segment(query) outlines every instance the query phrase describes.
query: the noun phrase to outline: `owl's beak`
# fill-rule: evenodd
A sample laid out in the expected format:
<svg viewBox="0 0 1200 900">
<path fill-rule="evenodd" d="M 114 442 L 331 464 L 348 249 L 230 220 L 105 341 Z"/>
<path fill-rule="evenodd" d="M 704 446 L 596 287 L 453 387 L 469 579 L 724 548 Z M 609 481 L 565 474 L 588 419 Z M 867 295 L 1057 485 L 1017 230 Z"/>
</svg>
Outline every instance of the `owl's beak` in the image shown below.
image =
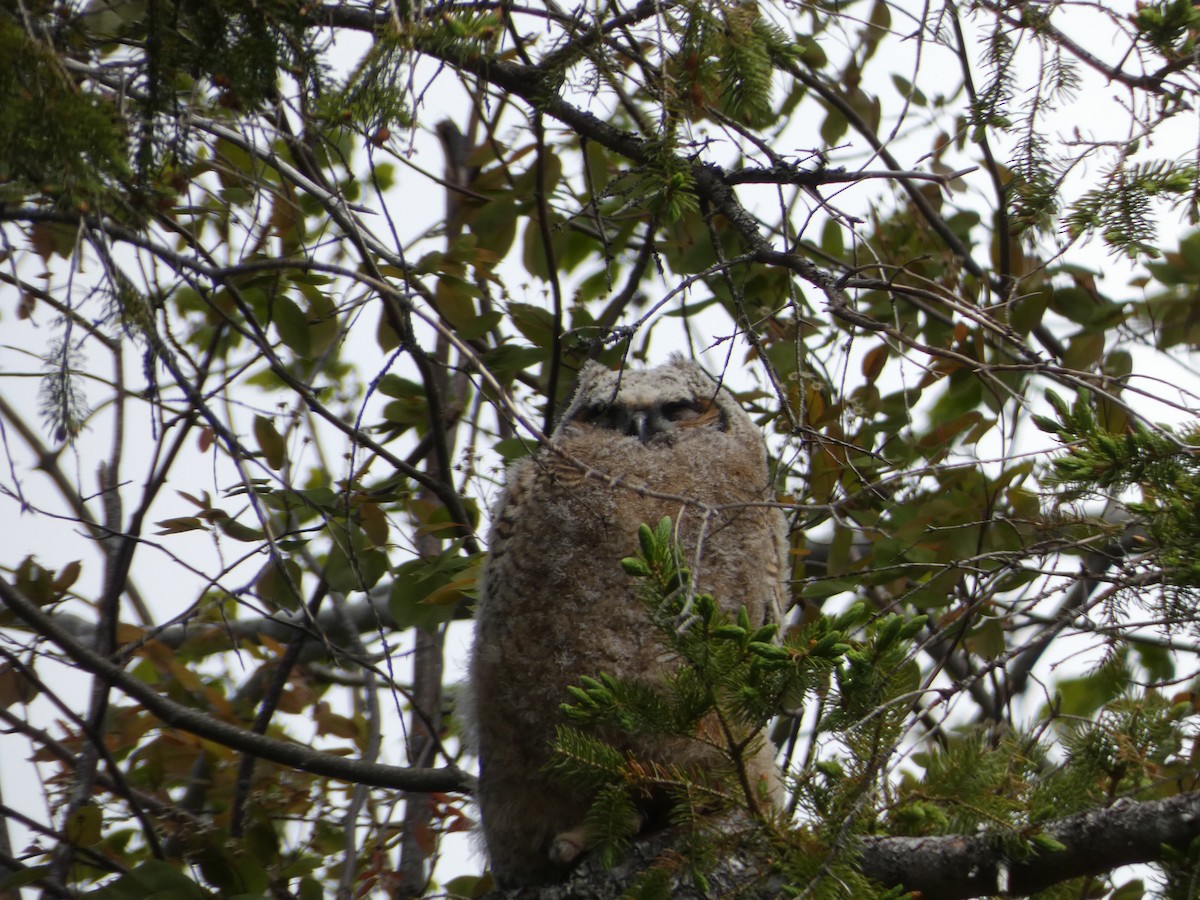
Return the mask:
<svg viewBox="0 0 1200 900">
<path fill-rule="evenodd" d="M 639 441 L 644 444 L 649 442 L 653 434 L 649 421 L 649 417 L 646 411 L 636 410 L 631 413 L 626 433 L 632 436 L 638 437 Z"/>
</svg>

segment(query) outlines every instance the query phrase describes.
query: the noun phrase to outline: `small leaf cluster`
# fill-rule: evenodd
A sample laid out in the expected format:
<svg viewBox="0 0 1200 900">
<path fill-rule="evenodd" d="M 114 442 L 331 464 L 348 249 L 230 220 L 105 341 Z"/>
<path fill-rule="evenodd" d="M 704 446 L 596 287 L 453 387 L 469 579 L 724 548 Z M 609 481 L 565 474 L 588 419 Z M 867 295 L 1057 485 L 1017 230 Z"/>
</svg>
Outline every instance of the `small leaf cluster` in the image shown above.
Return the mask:
<svg viewBox="0 0 1200 900">
<path fill-rule="evenodd" d="M 778 116 L 772 104 L 772 90 L 777 60 L 799 58 L 801 52 L 783 30 L 763 16 L 756 2 L 715 7 L 695 2 L 684 7 L 677 51 L 668 60 L 673 105 L 681 108 L 691 118 L 705 118 L 716 110 L 750 127 L 761 128 L 770 125 Z"/>
<path fill-rule="evenodd" d="M 897 801 L 887 813 L 890 833 L 917 836 L 954 833 L 972 833 L 983 822 L 995 827 L 1018 820 L 1023 806 L 1020 798 L 1028 792 L 1036 762 L 1031 753 L 1009 740 L 1001 740 L 991 746 L 984 735 L 975 732 L 947 737 L 942 744 L 914 754 L 911 761 L 923 769 L 919 778 L 912 772 L 904 772 L 897 787 Z"/>
<path fill-rule="evenodd" d="M 836 671 L 840 702 L 824 724 L 830 731 L 848 728 L 883 708 L 902 691 L 915 688 L 919 674 L 911 656 L 911 641 L 925 626 L 928 617 L 922 615 L 907 619 L 893 613 L 881 619 L 869 630 L 866 639 L 853 648 L 847 647 L 843 663 Z M 851 623 L 866 613 L 865 605 L 857 604 L 838 620 Z"/>
<path fill-rule="evenodd" d="M 1152 201 L 1158 198 L 1172 199 L 1176 203 L 1194 203 L 1197 175 L 1195 167 L 1180 165 L 1174 161 L 1157 160 L 1131 165 L 1119 165 L 1105 174 L 1102 186 L 1087 193 L 1075 203 L 1066 218 L 1067 231 L 1074 237 L 1097 230 L 1111 249 L 1133 258 L 1142 255 L 1158 258 L 1160 251 L 1153 246 L 1156 233 Z"/>
<path fill-rule="evenodd" d="M 1100 805 L 1117 796 L 1152 797 L 1169 795 L 1180 788 L 1164 782 L 1164 776 L 1183 775 L 1191 766 L 1184 750 L 1193 742 L 1187 734 L 1195 725 L 1188 720 L 1195 714 L 1189 702 L 1173 702 L 1156 691 L 1148 690 L 1137 694 L 1127 693 L 1109 702 L 1094 719 L 1071 719 L 1061 729 L 1060 744 L 1067 754 L 1062 764 L 1049 769 L 1031 784 L 1028 816 L 1034 822 L 1052 819 Z"/>
<path fill-rule="evenodd" d="M 989 736 L 971 729 L 943 735 L 941 740 L 909 758 L 921 771 L 905 771 L 890 791 L 890 801 L 882 813 L 880 833 L 917 836 L 989 833 L 1013 860 L 1058 852 L 1064 847 L 1046 828 L 1046 824 L 1076 813 L 1110 804 L 1117 797 L 1144 799 L 1165 797 L 1194 785 L 1194 712 L 1191 702 L 1175 702 L 1152 690 L 1124 693 L 1103 706 L 1094 718 L 1066 717 L 1051 709 L 1042 715 L 1057 729 L 1053 741 L 1008 731 Z M 1081 881 L 1071 881 L 1052 889 L 1046 896 L 1081 897 Z M 1186 880 L 1196 870 L 1181 856 L 1181 873 L 1169 872 L 1168 877 Z"/>
<path fill-rule="evenodd" d="M 64 340 L 54 342 L 48 350 L 44 363 L 45 369 L 39 393 L 39 405 L 43 420 L 57 442 L 72 442 L 81 432 L 90 413 L 90 408 L 81 384 L 80 372 L 84 371 L 82 354 Z"/>
<path fill-rule="evenodd" d="M 1125 504 L 1129 511 L 1145 524 L 1149 548 L 1158 559 L 1165 585 L 1173 591 L 1200 588 L 1200 463 L 1194 449 L 1200 438 L 1200 429 L 1190 429 L 1177 433 L 1170 429 L 1131 422 L 1121 434 L 1109 431 L 1098 421 L 1090 394 L 1081 393 L 1071 406 L 1055 393 L 1047 390 L 1047 398 L 1059 417 L 1034 416 L 1034 421 L 1042 430 L 1054 433 L 1069 449 L 1051 462 L 1051 478 L 1064 488 L 1063 497 L 1068 500 L 1090 495 L 1118 496 L 1127 489 L 1137 488 L 1142 500 Z"/>
<path fill-rule="evenodd" d="M 818 628 L 780 644 L 777 639 L 778 626 L 774 623 L 754 625 L 744 605 L 732 616 L 711 594 L 694 592 L 690 572 L 681 564 L 670 518 L 664 517 L 653 530 L 645 524 L 639 530 L 640 555 L 621 561 L 626 572 L 644 580 L 644 597 L 662 642 L 685 663 L 671 685 L 677 689 L 696 690 L 700 701 L 693 711 L 697 721 L 714 708 L 733 713 L 737 720 L 758 729 L 776 714 L 781 705 L 799 705 L 818 677 L 822 679 L 851 647 L 846 641 L 847 622 L 823 620 Z"/>
<path fill-rule="evenodd" d="M 1131 18 L 1141 38 L 1169 59 L 1179 59 L 1191 56 L 1197 48 L 1197 37 L 1200 33 L 1200 12 L 1190 0 L 1167 0 L 1156 3 L 1150 2 L 1138 4 L 1138 8 Z"/>
<path fill-rule="evenodd" d="M 327 118 L 348 120 L 358 123 L 370 133 L 378 135 L 378 129 L 411 125 L 412 119 L 404 92 L 396 85 L 403 85 L 409 64 L 411 52 L 404 42 L 393 35 L 384 37 L 372 47 L 340 92 L 333 96 L 326 113 Z"/>
<path fill-rule="evenodd" d="M 1160 865 L 1164 878 L 1164 884 L 1160 887 L 1162 900 L 1188 900 L 1200 894 L 1200 839 L 1192 841 L 1186 850 L 1171 848 L 1164 848 L 1164 857 Z"/>
<path fill-rule="evenodd" d="M 987 34 L 985 53 L 986 64 L 990 70 L 990 78 L 982 84 L 971 110 L 972 139 L 977 140 L 983 137 L 987 129 L 1006 130 L 1013 126 L 1008 107 L 1016 91 L 1016 81 L 1012 63 L 1015 48 L 1010 30 L 998 25 Z"/>
<path fill-rule="evenodd" d="M 926 624 L 925 615 L 909 619 L 893 614 L 872 621 L 866 604 L 856 603 L 829 624 L 843 632 L 862 631 L 838 662 L 832 687 L 822 696 L 824 712 L 816 728 L 819 735 L 834 739 L 845 751 L 819 759 L 798 777 L 796 800 L 810 821 L 812 832 L 831 844 L 844 842 L 846 833 L 871 831 L 876 815 L 872 810 L 888 764 L 902 739 L 905 720 L 912 706 L 905 698 L 919 686 L 919 671 L 911 653 L 913 640 Z"/>
</svg>

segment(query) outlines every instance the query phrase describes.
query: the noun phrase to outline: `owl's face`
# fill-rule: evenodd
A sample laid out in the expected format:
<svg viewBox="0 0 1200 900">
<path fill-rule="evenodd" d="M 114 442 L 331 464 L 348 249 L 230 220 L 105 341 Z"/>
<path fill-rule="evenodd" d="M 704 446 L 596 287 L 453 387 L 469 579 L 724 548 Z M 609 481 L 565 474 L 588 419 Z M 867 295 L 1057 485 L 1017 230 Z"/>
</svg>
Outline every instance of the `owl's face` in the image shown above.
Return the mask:
<svg viewBox="0 0 1200 900">
<path fill-rule="evenodd" d="M 613 372 L 597 365 L 587 367 L 581 372 L 578 390 L 558 429 L 558 435 L 583 430 L 613 434 L 639 441 L 643 445 L 671 444 L 685 433 L 697 431 L 727 432 L 730 427 L 729 413 L 721 399 L 727 397 L 697 365 L 676 357 L 668 365 L 652 370 Z"/>
</svg>

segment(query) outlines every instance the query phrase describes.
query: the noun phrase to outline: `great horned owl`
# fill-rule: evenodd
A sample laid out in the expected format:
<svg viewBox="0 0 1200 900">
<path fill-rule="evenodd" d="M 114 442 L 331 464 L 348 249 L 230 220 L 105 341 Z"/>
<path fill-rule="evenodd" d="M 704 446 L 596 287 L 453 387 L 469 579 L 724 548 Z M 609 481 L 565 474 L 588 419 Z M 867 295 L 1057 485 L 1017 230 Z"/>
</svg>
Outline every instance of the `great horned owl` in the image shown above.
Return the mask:
<svg viewBox="0 0 1200 900">
<path fill-rule="evenodd" d="M 593 795 L 555 781 L 543 771 L 568 692 L 585 674 L 659 679 L 670 667 L 634 579 L 621 568 L 620 560 L 637 552 L 637 527 L 669 516 L 676 521 L 681 550 L 701 589 L 734 610 L 744 603 L 754 625 L 775 621 L 780 611 L 786 551 L 785 521 L 780 510 L 765 503 L 774 498 L 762 434 L 735 399 L 695 364 L 678 355 L 659 369 L 614 372 L 594 363 L 583 368 L 574 398 L 547 445 L 509 471 L 505 493 L 494 514 L 489 557 L 483 571 L 470 674 L 473 727 L 480 764 L 478 799 L 484 837 L 497 885 L 509 887 L 556 880 L 583 847 L 582 826 Z M 696 741 L 629 748 L 657 762 L 699 766 L 717 750 Z M 751 763 L 752 775 L 777 790 L 777 770 L 765 746 Z"/>
</svg>

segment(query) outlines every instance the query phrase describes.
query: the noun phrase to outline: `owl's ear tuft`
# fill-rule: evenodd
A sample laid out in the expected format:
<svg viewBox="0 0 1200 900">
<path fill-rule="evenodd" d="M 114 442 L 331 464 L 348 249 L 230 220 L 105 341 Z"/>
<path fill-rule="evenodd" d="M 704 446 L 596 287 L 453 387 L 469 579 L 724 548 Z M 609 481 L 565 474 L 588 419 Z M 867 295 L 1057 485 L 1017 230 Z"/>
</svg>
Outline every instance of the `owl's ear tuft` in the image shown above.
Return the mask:
<svg viewBox="0 0 1200 900">
<path fill-rule="evenodd" d="M 577 385 L 582 385 L 583 383 L 592 379 L 598 374 L 609 371 L 607 367 L 600 363 L 594 360 L 588 360 L 583 363 L 577 375 Z"/>
<path fill-rule="evenodd" d="M 689 372 L 702 378 L 705 383 L 711 382 L 716 383 L 717 381 L 707 370 L 696 361 L 686 356 L 680 352 L 673 352 L 669 358 L 668 365 Z"/>
<path fill-rule="evenodd" d="M 569 407 L 573 409 L 588 390 L 598 379 L 611 376 L 612 370 L 600 363 L 593 360 L 587 360 L 579 370 Z"/>
<path fill-rule="evenodd" d="M 591 386 L 600 378 L 611 374 L 607 367 L 593 360 L 587 360 L 579 370 L 571 397 L 557 417 L 554 435 L 560 434 L 564 426 L 573 422 L 592 420 L 604 411 L 598 409 L 595 414 L 589 414 L 587 410 L 591 407 L 599 407 L 596 403 L 588 398 Z"/>
</svg>

